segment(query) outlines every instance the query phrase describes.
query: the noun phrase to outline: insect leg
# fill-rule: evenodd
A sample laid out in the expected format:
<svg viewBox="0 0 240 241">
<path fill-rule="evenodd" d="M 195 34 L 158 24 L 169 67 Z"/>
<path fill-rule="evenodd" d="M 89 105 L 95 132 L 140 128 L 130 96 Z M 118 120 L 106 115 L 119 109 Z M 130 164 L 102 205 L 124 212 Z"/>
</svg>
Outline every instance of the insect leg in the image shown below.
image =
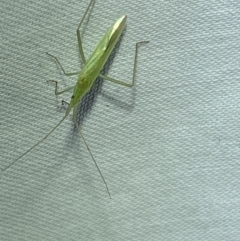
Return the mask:
<svg viewBox="0 0 240 241">
<path fill-rule="evenodd" d="M 70 76 L 77 75 L 81 72 L 66 73 L 64 69 L 57 58 L 58 57 L 56 57 L 52 55 L 47 52 L 45 53 L 55 60 L 58 65 L 59 65 L 65 76 Z"/>
<path fill-rule="evenodd" d="M 123 81 L 117 80 L 113 78 L 100 74 L 98 75 L 102 78 L 108 81 L 110 81 L 116 84 L 122 85 L 128 87 L 133 87 L 135 80 L 136 70 L 137 64 L 137 60 L 139 45 L 144 44 L 142 43 L 147 43 L 150 41 L 141 41 L 136 43 L 135 52 L 134 64 L 133 71 L 132 81 L 131 83 L 127 83 Z"/>
<path fill-rule="evenodd" d="M 65 104 L 69 106 L 70 104 L 70 103 L 63 100 L 62 101 L 62 106 L 66 105 Z"/>
<path fill-rule="evenodd" d="M 81 57 L 84 64 L 86 64 L 86 60 L 83 49 L 82 44 L 82 42 L 80 32 L 80 28 L 89 10 L 91 6 L 94 2 L 96 0 L 91 0 L 81 20 L 78 26 L 77 31 L 77 36 L 78 42 L 79 52 Z"/>
<path fill-rule="evenodd" d="M 68 91 L 72 90 L 75 86 L 76 85 L 66 88 L 68 89 L 61 90 L 63 91 L 58 91 L 58 82 L 54 80 L 47 80 L 47 82 L 51 82 L 55 83 L 55 95 L 59 95 L 67 91 Z"/>
</svg>

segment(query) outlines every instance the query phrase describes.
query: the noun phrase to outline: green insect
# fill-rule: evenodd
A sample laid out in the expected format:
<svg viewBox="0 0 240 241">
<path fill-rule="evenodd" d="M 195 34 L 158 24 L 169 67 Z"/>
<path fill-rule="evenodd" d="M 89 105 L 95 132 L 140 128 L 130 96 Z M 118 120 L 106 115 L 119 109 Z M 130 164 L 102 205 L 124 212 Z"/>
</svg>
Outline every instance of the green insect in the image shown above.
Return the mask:
<svg viewBox="0 0 240 241">
<path fill-rule="evenodd" d="M 79 72 L 71 73 L 66 73 L 60 63 L 56 57 L 48 53 L 47 54 L 55 60 L 62 70 L 66 76 L 78 75 L 78 79 L 75 85 L 61 91 L 58 91 L 58 82 L 54 80 L 49 81 L 55 83 L 55 94 L 59 95 L 65 92 L 73 89 L 73 93 L 71 97 L 71 100 L 64 116 L 54 128 L 42 139 L 36 143 L 36 144 L 26 151 L 1 171 L 4 171 L 32 150 L 47 138 L 66 118 L 69 114 L 73 108 L 73 119 L 79 133 L 84 142 L 91 157 L 106 187 L 109 197 L 111 197 L 107 184 L 94 157 L 80 128 L 77 121 L 77 112 L 78 106 L 80 102 L 84 96 L 91 88 L 94 82 L 98 76 L 108 81 L 124 86 L 128 87 L 132 87 L 134 84 L 136 69 L 137 57 L 139 45 L 142 43 L 148 43 L 148 41 L 143 41 L 136 43 L 135 55 L 133 71 L 132 81 L 131 83 L 127 83 L 111 78 L 100 73 L 107 60 L 114 48 L 121 35 L 126 23 L 127 17 L 128 16 L 124 15 L 118 19 L 116 21 L 106 32 L 88 59 L 86 60 L 83 50 L 80 32 L 80 28 L 94 0 L 91 0 L 81 20 L 77 29 L 77 35 L 79 51 L 81 57 L 84 65 L 83 69 Z"/>
</svg>

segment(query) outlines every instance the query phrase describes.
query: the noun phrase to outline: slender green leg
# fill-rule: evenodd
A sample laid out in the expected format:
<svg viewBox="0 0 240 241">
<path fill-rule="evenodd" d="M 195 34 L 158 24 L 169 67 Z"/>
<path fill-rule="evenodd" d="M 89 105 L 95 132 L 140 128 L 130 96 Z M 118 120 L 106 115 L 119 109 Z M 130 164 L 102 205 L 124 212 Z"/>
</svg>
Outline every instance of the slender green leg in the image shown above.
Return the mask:
<svg viewBox="0 0 240 241">
<path fill-rule="evenodd" d="M 107 184 L 95 159 L 92 154 L 88 144 L 77 122 L 77 106 L 75 106 L 74 109 L 73 114 L 73 118 L 76 126 L 80 135 L 83 140 L 92 159 L 102 179 L 106 187 L 108 194 L 111 200 L 111 197 Z M 79 51 L 81 57 L 84 64 L 86 64 L 86 59 L 83 51 L 81 38 L 80 33 L 80 28 L 89 10 L 91 5 L 93 4 L 94 0 L 91 0 L 81 20 L 77 29 L 77 35 Z M 66 73 L 60 63 L 56 57 L 47 53 L 50 56 L 55 59 L 58 64 L 61 68 L 64 74 L 68 76 L 79 74 L 79 72 L 71 73 Z M 50 81 L 55 83 L 55 94 L 58 95 L 66 91 L 70 90 L 75 87 L 74 86 L 60 92 L 57 91 L 57 81 L 52 80 Z M 70 104 L 63 100 L 62 103 L 62 104 L 67 103 L 65 104 Z"/>
<path fill-rule="evenodd" d="M 57 58 L 58 57 L 56 57 L 52 55 L 47 52 L 45 53 L 55 60 L 58 65 L 59 65 L 65 76 L 70 76 L 77 75 L 81 72 L 66 73 L 64 69 Z"/>
<path fill-rule="evenodd" d="M 91 0 L 81 20 L 78 26 L 77 31 L 77 35 L 79 51 L 81 57 L 84 64 L 86 63 L 86 59 L 84 53 L 82 45 L 82 42 L 80 32 L 80 28 L 89 10 L 91 6 L 94 2 L 96 0 Z M 81 72 L 78 71 L 78 72 L 67 73 L 62 66 L 57 58 L 58 57 L 56 57 L 52 55 L 47 52 L 45 53 L 47 54 L 56 61 L 57 64 L 59 65 L 65 76 L 70 76 L 77 75 Z"/>
<path fill-rule="evenodd" d="M 123 81 L 117 80 L 113 78 L 100 74 L 98 75 L 102 78 L 108 81 L 110 81 L 116 84 L 122 85 L 128 87 L 132 87 L 134 86 L 136 71 L 137 64 L 137 60 L 139 45 L 144 44 L 142 43 L 147 43 L 150 41 L 141 41 L 136 43 L 135 52 L 134 65 L 133 70 L 132 81 L 131 83 L 127 83 Z"/>
<path fill-rule="evenodd" d="M 75 86 L 75 85 L 68 88 L 64 90 L 60 91 L 58 91 L 58 82 L 54 80 L 49 80 L 46 82 L 51 82 L 55 83 L 55 95 L 59 95 L 67 91 L 68 91 L 72 90 Z"/>
<path fill-rule="evenodd" d="M 78 26 L 77 31 L 77 36 L 79 51 L 81 57 L 84 64 L 84 65 L 86 64 L 86 60 L 83 49 L 82 44 L 82 42 L 80 32 L 80 28 L 89 10 L 91 6 L 94 2 L 96 0 L 91 0 L 81 20 Z"/>
</svg>

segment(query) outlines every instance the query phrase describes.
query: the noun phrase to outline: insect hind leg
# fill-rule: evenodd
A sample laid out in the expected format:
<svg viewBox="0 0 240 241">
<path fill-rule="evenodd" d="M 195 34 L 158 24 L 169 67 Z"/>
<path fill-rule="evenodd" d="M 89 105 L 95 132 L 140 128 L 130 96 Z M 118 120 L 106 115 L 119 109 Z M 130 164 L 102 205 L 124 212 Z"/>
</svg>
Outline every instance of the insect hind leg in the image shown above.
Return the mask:
<svg viewBox="0 0 240 241">
<path fill-rule="evenodd" d="M 81 36 L 80 31 L 80 29 L 85 18 L 90 9 L 91 5 L 93 5 L 95 1 L 96 0 L 91 0 L 81 20 L 78 26 L 77 30 L 77 34 L 78 46 L 80 55 L 85 66 L 86 62 L 86 60 L 83 49 L 82 44 Z"/>
<path fill-rule="evenodd" d="M 135 46 L 135 50 L 134 65 L 133 70 L 132 81 L 131 83 L 127 83 L 123 81 L 112 78 L 101 74 L 99 74 L 100 77 L 106 80 L 114 83 L 117 84 L 128 87 L 130 87 L 130 88 L 134 86 L 136 71 L 137 67 L 137 63 L 138 51 L 140 45 L 146 43 L 150 42 L 148 41 L 140 41 L 142 42 L 137 42 Z"/>
</svg>

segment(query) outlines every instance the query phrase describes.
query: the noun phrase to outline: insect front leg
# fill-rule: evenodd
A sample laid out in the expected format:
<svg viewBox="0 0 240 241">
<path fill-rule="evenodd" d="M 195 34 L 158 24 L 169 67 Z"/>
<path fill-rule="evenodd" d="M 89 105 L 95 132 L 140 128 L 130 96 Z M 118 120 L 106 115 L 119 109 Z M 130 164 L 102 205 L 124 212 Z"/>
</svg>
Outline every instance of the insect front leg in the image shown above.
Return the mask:
<svg viewBox="0 0 240 241">
<path fill-rule="evenodd" d="M 116 84 L 122 85 L 123 86 L 130 87 L 130 88 L 134 86 L 136 71 L 137 64 L 137 60 L 139 45 L 144 44 L 142 43 L 147 43 L 150 41 L 141 41 L 136 43 L 135 52 L 134 65 L 133 70 L 132 81 L 131 83 L 127 83 L 123 81 L 119 80 L 117 80 L 113 78 L 100 74 L 98 75 L 102 78 L 108 81 L 110 81 Z"/>
</svg>

